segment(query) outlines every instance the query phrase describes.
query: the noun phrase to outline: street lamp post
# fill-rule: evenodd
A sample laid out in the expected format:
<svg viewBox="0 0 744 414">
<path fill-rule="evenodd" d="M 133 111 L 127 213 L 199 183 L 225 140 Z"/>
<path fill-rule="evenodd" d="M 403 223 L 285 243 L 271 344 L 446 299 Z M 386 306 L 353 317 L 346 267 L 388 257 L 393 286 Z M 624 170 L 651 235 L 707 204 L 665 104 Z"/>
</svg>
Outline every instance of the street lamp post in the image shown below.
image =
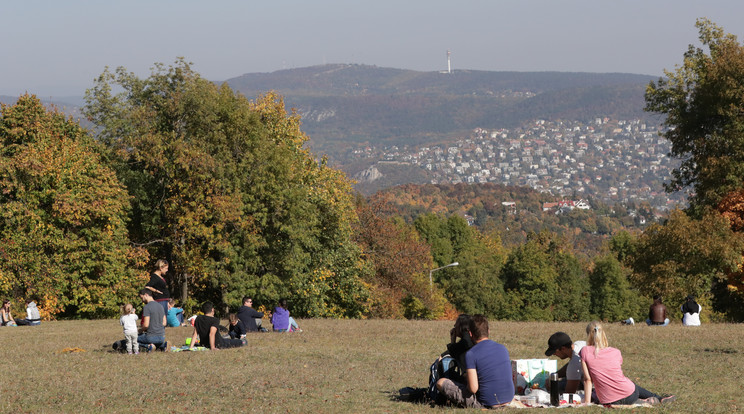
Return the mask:
<svg viewBox="0 0 744 414">
<path fill-rule="evenodd" d="M 433 291 L 433 282 L 432 273 L 439 270 L 450 267 L 457 266 L 460 264 L 458 262 L 454 262 L 447 265 L 437 268 L 433 269 L 429 271 L 430 286 L 430 290 Z"/>
</svg>

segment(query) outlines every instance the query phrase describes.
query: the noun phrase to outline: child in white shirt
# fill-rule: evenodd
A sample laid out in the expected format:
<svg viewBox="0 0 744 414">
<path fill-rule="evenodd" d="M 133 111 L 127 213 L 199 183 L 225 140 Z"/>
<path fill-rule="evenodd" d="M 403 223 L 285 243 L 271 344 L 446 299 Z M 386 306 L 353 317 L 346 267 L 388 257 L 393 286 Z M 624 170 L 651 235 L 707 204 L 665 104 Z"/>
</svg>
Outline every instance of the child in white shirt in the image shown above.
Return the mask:
<svg viewBox="0 0 744 414">
<path fill-rule="evenodd" d="M 122 315 L 120 319 L 120 323 L 123 327 L 126 343 L 127 354 L 139 354 L 138 333 L 137 324 L 138 316 L 136 315 L 134 307 L 129 303 L 122 306 Z"/>
</svg>

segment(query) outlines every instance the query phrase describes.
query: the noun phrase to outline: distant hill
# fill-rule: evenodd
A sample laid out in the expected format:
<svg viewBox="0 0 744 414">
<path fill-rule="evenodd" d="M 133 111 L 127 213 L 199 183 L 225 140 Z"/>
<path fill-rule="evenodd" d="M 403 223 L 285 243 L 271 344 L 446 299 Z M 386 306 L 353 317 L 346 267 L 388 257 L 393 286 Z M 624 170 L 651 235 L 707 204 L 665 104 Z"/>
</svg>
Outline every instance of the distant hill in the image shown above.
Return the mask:
<svg viewBox="0 0 744 414">
<path fill-rule="evenodd" d="M 623 73 L 501 72 L 458 70 L 452 73 L 426 72 L 351 64 L 331 64 L 264 73 L 250 73 L 226 80 L 230 87 L 250 98 L 273 89 L 283 96 L 288 107 L 297 109 L 302 116 L 303 129 L 310 137 L 314 152 L 329 154 L 332 158 L 358 144 L 391 145 L 420 145 L 446 141 L 468 133 L 477 127 L 488 129 L 515 127 L 533 119 L 589 121 L 597 117 L 649 120 L 654 116 L 643 112 L 645 86 L 656 77 Z M 81 96 L 55 99 L 56 106 L 76 118 L 80 117 Z M 17 97 L 0 97 L 3 103 L 13 103 Z"/>
<path fill-rule="evenodd" d="M 303 130 L 310 135 L 313 149 L 333 156 L 350 144 L 371 143 L 378 145 L 421 145 L 448 139 L 476 128 L 511 128 L 533 119 L 565 119 L 586 121 L 599 117 L 622 119 L 650 119 L 652 115 L 645 113 L 643 95 L 647 84 L 656 78 L 651 76 L 619 73 L 497 72 L 459 70 L 452 73 L 424 72 L 348 64 L 332 64 L 265 73 L 246 74 L 226 81 L 230 87 L 251 98 L 272 89 L 284 96 L 287 107 L 295 107 L 302 116 Z"/>
</svg>

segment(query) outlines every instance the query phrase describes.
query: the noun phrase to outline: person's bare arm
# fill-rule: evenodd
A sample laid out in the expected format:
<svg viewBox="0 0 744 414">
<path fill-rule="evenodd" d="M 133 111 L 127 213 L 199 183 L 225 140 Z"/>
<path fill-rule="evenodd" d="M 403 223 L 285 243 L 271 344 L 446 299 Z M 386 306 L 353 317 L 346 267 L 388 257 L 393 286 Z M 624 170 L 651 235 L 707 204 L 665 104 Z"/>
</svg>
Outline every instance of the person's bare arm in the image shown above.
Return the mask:
<svg viewBox="0 0 744 414">
<path fill-rule="evenodd" d="M 477 393 L 479 387 L 477 373 L 476 369 L 467 369 L 466 372 L 468 387 L 469 391 L 473 394 Z"/>
<path fill-rule="evenodd" d="M 157 289 L 154 288 L 150 286 L 145 286 L 145 288 L 155 293 L 162 294 L 162 292 Z"/>
<path fill-rule="evenodd" d="M 209 336 L 209 342 L 210 348 L 211 350 L 215 350 L 217 349 L 215 345 L 216 341 L 217 327 L 212 326 L 210 329 Z"/>
<path fill-rule="evenodd" d="M 588 368 L 585 362 L 582 359 L 582 367 L 584 378 L 583 383 L 584 381 L 584 390 L 585 394 L 584 403 L 589 404 L 591 403 L 592 383 Z"/>
<path fill-rule="evenodd" d="M 143 330 L 147 330 L 149 327 L 150 317 L 148 316 L 143 316 L 142 322 L 141 326 Z"/>
</svg>

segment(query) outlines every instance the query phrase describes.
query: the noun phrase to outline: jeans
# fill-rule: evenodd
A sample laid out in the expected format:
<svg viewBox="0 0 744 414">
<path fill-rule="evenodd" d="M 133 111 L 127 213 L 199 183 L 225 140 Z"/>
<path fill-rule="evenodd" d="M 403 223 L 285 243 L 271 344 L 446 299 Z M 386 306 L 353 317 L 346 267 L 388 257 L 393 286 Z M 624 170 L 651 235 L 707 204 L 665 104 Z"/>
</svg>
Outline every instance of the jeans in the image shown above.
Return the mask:
<svg viewBox="0 0 744 414">
<path fill-rule="evenodd" d="M 652 326 L 667 326 L 670 322 L 670 321 L 667 317 L 664 321 L 664 323 L 655 323 L 653 322 L 649 319 L 646 320 L 647 325 Z"/>
<path fill-rule="evenodd" d="M 628 405 L 636 403 L 640 399 L 644 399 L 654 397 L 661 399 L 658 395 L 647 390 L 634 383 L 635 387 L 634 392 L 630 395 L 620 400 L 610 403 L 611 404 L 624 405 Z"/>
<path fill-rule="evenodd" d="M 158 346 L 162 346 L 163 343 L 165 343 L 165 336 L 153 336 L 145 334 L 141 334 L 137 339 L 140 345 L 144 345 L 151 344 Z"/>
</svg>

